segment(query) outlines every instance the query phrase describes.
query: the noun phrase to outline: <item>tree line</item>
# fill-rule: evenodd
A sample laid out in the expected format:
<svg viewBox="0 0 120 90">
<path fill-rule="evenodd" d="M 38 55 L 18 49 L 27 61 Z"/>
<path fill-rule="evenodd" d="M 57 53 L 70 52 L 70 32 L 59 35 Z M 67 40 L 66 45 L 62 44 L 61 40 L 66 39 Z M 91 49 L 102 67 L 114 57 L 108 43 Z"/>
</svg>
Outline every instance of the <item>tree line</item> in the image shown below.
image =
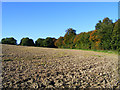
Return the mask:
<svg viewBox="0 0 120 90">
<path fill-rule="evenodd" d="M 95 30 L 87 32 L 82 32 L 78 34 L 76 34 L 76 30 L 75 30 L 72 28 L 67 29 L 65 35 L 62 37 L 61 35 L 58 39 L 49 37 L 45 38 L 47 39 L 39 38 L 35 41 L 35 43 L 34 44 L 33 40 L 28 38 L 29 37 L 23 38 L 22 38 L 19 45 L 28 46 L 46 47 L 59 48 L 64 48 L 81 49 L 86 49 L 103 50 L 119 50 L 120 52 L 120 25 L 119 27 L 120 23 L 120 19 L 118 19 L 115 23 L 107 17 L 105 18 L 101 21 L 101 20 L 96 24 L 95 29 Z M 3 38 L 1 41 L 2 44 L 9 44 L 16 45 L 17 40 L 12 37 L 10 38 Z"/>
<path fill-rule="evenodd" d="M 38 38 L 35 42 L 35 44 L 33 40 L 34 39 L 29 39 L 27 36 L 26 38 L 22 38 L 19 44 L 18 45 L 27 46 L 32 46 L 43 47 L 47 47 L 56 48 L 56 46 L 54 44 L 56 40 L 55 38 L 47 37 L 46 39 Z M 6 44 L 17 45 L 17 44 L 17 40 L 12 37 L 8 38 L 3 38 L 1 41 L 2 44 Z"/>
</svg>

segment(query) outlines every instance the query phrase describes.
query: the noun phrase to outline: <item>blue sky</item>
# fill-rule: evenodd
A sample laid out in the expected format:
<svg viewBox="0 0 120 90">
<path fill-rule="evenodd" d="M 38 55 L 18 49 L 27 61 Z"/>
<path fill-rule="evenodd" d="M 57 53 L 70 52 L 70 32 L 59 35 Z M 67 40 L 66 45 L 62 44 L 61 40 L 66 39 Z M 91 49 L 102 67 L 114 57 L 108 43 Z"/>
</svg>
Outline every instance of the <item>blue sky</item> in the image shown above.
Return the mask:
<svg viewBox="0 0 120 90">
<path fill-rule="evenodd" d="M 2 5 L 2 37 L 15 37 L 13 38 L 17 39 L 18 43 L 20 42 L 21 38 L 26 37 L 32 38 L 34 41 L 38 39 L 39 38 L 53 37 L 58 38 L 61 36 L 64 36 L 65 32 L 68 28 L 72 28 L 76 30 L 77 32 L 77 34 L 81 32 L 85 32 L 90 31 L 95 29 L 95 27 L 96 23 L 100 20 L 102 20 L 106 17 L 108 17 L 113 20 L 114 23 L 118 18 L 118 3 L 116 2 L 3 2 Z"/>
</svg>

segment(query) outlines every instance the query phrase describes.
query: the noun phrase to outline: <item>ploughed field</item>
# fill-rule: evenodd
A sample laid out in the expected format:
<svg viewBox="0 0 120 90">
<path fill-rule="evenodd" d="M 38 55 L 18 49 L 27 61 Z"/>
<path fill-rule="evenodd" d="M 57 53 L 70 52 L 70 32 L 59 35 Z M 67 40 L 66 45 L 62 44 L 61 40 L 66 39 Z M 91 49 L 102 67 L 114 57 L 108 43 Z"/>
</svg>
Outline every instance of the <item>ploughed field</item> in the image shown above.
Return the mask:
<svg viewBox="0 0 120 90">
<path fill-rule="evenodd" d="M 118 69 L 118 55 L 105 53 L 90 51 L 79 50 L 65 49 L 50 48 L 34 47 L 23 46 L 7 45 L 2 45 L 2 85 L 3 87 L 16 88 L 22 87 L 23 88 L 70 88 L 97 88 L 108 88 L 119 87 L 119 77 L 117 67 Z"/>
</svg>

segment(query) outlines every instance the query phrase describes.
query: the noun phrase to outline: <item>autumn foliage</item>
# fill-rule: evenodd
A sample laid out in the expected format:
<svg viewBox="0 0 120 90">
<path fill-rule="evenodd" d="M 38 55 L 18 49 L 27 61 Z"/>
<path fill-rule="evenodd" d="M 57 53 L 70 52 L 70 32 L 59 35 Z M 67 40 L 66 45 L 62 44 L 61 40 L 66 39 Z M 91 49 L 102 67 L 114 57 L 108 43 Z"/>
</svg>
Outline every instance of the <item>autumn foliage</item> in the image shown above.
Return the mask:
<svg viewBox="0 0 120 90">
<path fill-rule="evenodd" d="M 69 48 L 86 49 L 103 50 L 118 50 L 120 53 L 120 19 L 119 19 L 114 23 L 107 17 L 102 20 L 103 21 L 99 20 L 98 22 L 95 26 L 95 30 L 87 32 L 82 32 L 78 34 L 76 34 L 76 30 L 75 30 L 72 28 L 68 28 L 66 31 L 65 35 L 63 37 L 61 36 L 57 39 L 49 37 L 45 38 L 47 39 L 38 38 L 35 42 L 35 45 L 32 39 L 26 38 L 22 38 L 20 44 L 20 45 L 29 46 L 45 47 L 60 48 Z M 16 40 L 13 39 L 15 38 L 3 38 L 1 41 L 1 43 L 6 44 L 16 44 Z"/>
<path fill-rule="evenodd" d="M 86 32 L 82 32 L 78 34 L 74 34 L 68 35 L 69 32 L 68 33 L 67 31 L 64 37 L 62 37 L 62 41 L 61 39 L 60 41 L 61 37 L 57 39 L 55 43 L 56 47 L 62 48 L 61 47 L 67 48 L 71 48 L 86 49 L 102 50 L 117 50 L 119 49 L 120 51 L 120 25 L 117 23 L 120 23 L 120 20 L 119 20 L 114 23 L 107 17 L 105 18 L 101 21 L 101 20 L 97 23 L 95 27 L 96 29 L 92 31 Z M 70 29 L 73 30 L 75 29 Z M 70 31 L 73 32 L 75 31 Z M 68 30 L 69 31 L 69 28 Z"/>
</svg>

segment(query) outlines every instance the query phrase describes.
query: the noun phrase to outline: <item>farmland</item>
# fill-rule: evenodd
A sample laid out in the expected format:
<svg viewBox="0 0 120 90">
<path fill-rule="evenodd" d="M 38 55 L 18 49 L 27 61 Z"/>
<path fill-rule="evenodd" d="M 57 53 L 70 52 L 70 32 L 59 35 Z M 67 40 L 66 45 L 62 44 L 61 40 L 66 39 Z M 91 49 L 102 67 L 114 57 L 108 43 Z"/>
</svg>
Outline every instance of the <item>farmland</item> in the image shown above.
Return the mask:
<svg viewBox="0 0 120 90">
<path fill-rule="evenodd" d="M 80 50 L 67 49 L 49 48 L 27 46 L 5 45 L 3 43 L 2 48 L 2 86 L 8 88 L 20 88 L 18 87 L 27 88 L 88 88 L 111 88 L 116 87 L 118 88 L 119 81 L 118 68 L 118 55 L 116 54 L 105 53 L 99 52 Z"/>
</svg>

